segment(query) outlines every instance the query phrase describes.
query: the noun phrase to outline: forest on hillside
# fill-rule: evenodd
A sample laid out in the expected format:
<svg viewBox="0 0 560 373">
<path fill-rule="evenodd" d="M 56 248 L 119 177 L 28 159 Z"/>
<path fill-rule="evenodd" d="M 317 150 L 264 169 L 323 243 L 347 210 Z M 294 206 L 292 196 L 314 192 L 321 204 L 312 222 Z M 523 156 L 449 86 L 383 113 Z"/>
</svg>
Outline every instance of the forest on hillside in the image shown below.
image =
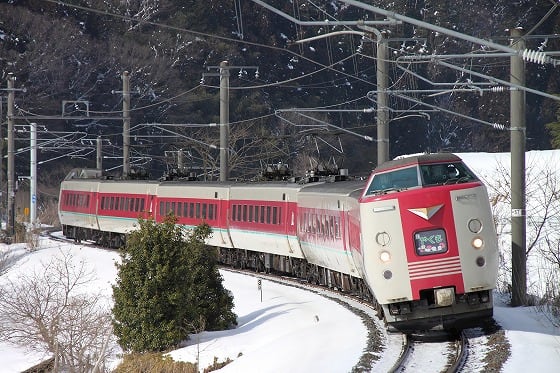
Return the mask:
<svg viewBox="0 0 560 373">
<path fill-rule="evenodd" d="M 29 143 L 24 127 L 37 116 L 72 116 L 68 119 L 37 120 L 41 133 L 40 176 L 58 182 L 69 167 L 96 167 L 95 138 L 102 137 L 105 170 L 118 174 L 122 160 L 122 73 L 130 73 L 131 109 L 131 160 L 133 167 L 149 171 L 155 178 L 177 166 L 179 150 L 184 156 L 185 167 L 213 178 L 218 167 L 218 129 L 210 124 L 220 122 L 219 65 L 223 60 L 229 63 L 230 162 L 232 178 L 253 178 L 267 164 L 287 164 L 298 173 L 324 164 L 349 169 L 352 174 L 365 174 L 376 165 L 377 143 L 363 137 L 376 138 L 376 41 L 374 35 L 336 32 L 362 29 L 344 24 L 340 21 L 380 21 L 382 16 L 342 1 L 308 0 L 267 0 L 263 2 L 278 10 L 283 16 L 252 0 L 66 0 L 12 0 L 0 2 L 0 83 L 5 88 L 9 72 L 17 78 L 15 100 L 17 114 L 21 117 L 16 126 L 18 149 Z M 376 26 L 388 35 L 389 83 L 390 130 L 390 156 L 427 151 L 509 151 L 509 90 L 490 91 L 493 82 L 469 71 L 509 82 L 509 57 L 486 58 L 479 55 L 494 52 L 486 47 L 408 23 Z M 447 29 L 509 46 L 509 29 L 521 27 L 528 49 L 546 52 L 559 51 L 560 5 L 554 0 L 366 0 L 361 2 Z M 550 149 L 550 137 L 545 125 L 556 120 L 556 101 L 530 92 L 526 95 L 527 149 Z M 526 62 L 526 81 L 529 88 L 554 95 L 560 91 L 560 74 L 557 66 Z M 406 60 L 409 56 L 458 55 L 477 54 L 444 60 L 461 69 L 448 68 L 432 60 Z M 17 174 L 28 174 L 28 151 L 16 153 Z M 2 126 L 6 129 L 6 91 L 2 91 Z M 294 41 L 334 32 L 334 35 L 299 44 Z M 303 23 L 328 20 L 334 25 L 321 26 Z M 60 178 L 51 176 L 58 170 Z"/>
</svg>

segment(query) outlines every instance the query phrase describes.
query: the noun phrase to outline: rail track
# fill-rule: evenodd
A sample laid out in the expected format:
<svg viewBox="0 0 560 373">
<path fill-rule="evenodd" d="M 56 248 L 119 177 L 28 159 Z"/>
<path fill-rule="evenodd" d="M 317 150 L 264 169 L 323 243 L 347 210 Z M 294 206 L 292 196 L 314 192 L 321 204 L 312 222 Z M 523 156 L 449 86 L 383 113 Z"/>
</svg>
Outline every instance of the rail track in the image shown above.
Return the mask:
<svg viewBox="0 0 560 373">
<path fill-rule="evenodd" d="M 435 339 L 431 338 L 427 339 L 423 337 L 419 338 L 411 335 L 404 335 L 401 353 L 394 366 L 388 371 L 392 373 L 423 371 L 429 366 L 429 371 L 451 373 L 460 372 L 466 361 L 468 354 L 468 339 L 464 333 L 457 334 L 459 335 L 443 337 Z"/>
</svg>

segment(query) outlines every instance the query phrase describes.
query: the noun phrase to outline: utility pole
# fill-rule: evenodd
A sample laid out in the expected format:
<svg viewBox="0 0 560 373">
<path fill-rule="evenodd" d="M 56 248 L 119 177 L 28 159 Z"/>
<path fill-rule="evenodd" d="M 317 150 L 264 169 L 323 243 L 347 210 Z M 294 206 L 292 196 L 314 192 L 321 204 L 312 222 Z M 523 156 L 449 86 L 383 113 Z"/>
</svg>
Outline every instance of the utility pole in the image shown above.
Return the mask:
<svg viewBox="0 0 560 373">
<path fill-rule="evenodd" d="M 512 306 L 526 305 L 526 202 L 525 191 L 526 187 L 525 176 L 525 145 L 526 140 L 525 91 L 517 89 L 510 91 L 510 104 L 511 142 L 510 146 L 511 158 L 511 214 L 512 236 Z M 510 83 L 519 86 L 525 86 L 525 71 L 524 62 L 520 54 L 510 57 Z M 521 28 L 510 29 L 510 34 L 512 38 L 512 47 L 519 51 L 524 51 L 526 42 L 522 39 Z"/>
<path fill-rule="evenodd" d="M 388 53 L 386 33 L 384 32 L 378 32 L 377 35 L 377 89 L 377 166 L 389 160 L 389 113 L 387 87 L 388 87 Z"/>
<path fill-rule="evenodd" d="M 15 99 L 14 84 L 16 79 L 10 72 L 7 77 L 8 99 L 7 113 L 8 131 L 8 145 L 7 184 L 7 191 L 8 195 L 7 200 L 7 231 L 10 236 L 15 235 L 15 191 L 14 187 L 15 183 L 14 154 L 14 103 Z"/>
<path fill-rule="evenodd" d="M 177 166 L 178 172 L 183 172 L 184 168 L 184 153 L 182 149 L 179 149 L 177 153 Z"/>
<path fill-rule="evenodd" d="M 33 232 L 36 226 L 37 214 L 37 123 L 30 123 L 30 188 L 30 231 Z"/>
<path fill-rule="evenodd" d="M 4 121 L 3 112 L 3 98 L 4 97 L 0 96 L 0 222 L 2 222 L 3 214 L 4 195 L 3 182 L 3 166 L 2 168 L 3 162 L 3 125 Z"/>
<path fill-rule="evenodd" d="M 220 88 L 220 121 L 219 125 L 220 129 L 220 181 L 227 181 L 229 178 L 229 116 L 229 93 L 230 85 L 229 81 L 231 69 L 240 69 L 240 78 L 244 70 L 251 69 L 256 69 L 255 76 L 257 79 L 259 75 L 258 66 L 230 66 L 228 61 L 222 61 L 219 66 L 208 66 L 208 70 L 218 68 L 220 73 L 204 73 L 201 80 L 201 84 L 204 84 L 204 78 L 207 76 L 219 76 L 220 80 L 219 90 Z"/>
<path fill-rule="evenodd" d="M 130 171 L 130 160 L 129 156 L 130 148 L 130 79 L 128 71 L 124 71 L 122 75 L 123 87 L 122 85 L 123 105 L 123 170 L 122 175 L 124 179 L 128 178 Z"/>
<path fill-rule="evenodd" d="M 229 176 L 229 162 L 228 158 L 229 142 L 229 80 L 230 74 L 227 60 L 220 63 L 219 77 L 220 75 L 220 181 L 223 182 L 228 180 Z"/>
<path fill-rule="evenodd" d="M 98 136 L 96 142 L 96 168 L 100 171 L 102 172 L 102 140 L 101 136 Z"/>
</svg>

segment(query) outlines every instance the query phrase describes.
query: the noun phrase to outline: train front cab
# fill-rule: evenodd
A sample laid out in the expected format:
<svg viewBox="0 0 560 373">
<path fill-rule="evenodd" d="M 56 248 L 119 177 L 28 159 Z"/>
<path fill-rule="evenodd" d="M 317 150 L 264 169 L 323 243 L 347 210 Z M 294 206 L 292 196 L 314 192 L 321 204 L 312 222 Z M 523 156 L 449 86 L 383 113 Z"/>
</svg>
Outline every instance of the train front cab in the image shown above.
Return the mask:
<svg viewBox="0 0 560 373">
<path fill-rule="evenodd" d="M 493 315 L 492 290 L 495 286 L 498 260 L 496 234 L 485 187 L 457 156 L 449 155 L 426 155 L 388 162 L 376 170 L 370 179 L 360 202 L 365 277 L 382 309 L 388 327 L 403 331 L 451 329 L 461 329 Z M 439 180 L 435 176 L 447 168 L 455 173 Z"/>
</svg>

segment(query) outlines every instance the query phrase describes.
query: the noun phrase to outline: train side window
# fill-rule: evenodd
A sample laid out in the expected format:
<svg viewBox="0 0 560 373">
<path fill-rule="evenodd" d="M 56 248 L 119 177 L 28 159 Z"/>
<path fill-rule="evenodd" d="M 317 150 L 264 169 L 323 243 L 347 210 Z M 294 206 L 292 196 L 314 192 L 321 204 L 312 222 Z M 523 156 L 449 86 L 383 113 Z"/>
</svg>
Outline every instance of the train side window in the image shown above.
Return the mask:
<svg viewBox="0 0 560 373">
<path fill-rule="evenodd" d="M 265 206 L 260 206 L 260 221 L 261 223 L 265 223 Z"/>
<path fill-rule="evenodd" d="M 243 213 L 242 220 L 246 222 L 247 220 L 248 215 L 247 211 L 248 209 L 248 205 L 243 205 Z"/>
<path fill-rule="evenodd" d="M 115 198 L 116 197 L 112 196 L 110 198 L 110 207 L 109 205 L 110 210 L 114 210 L 115 208 Z"/>
<path fill-rule="evenodd" d="M 200 203 L 196 203 L 196 218 L 200 218 L 201 216 L 201 205 Z"/>
<path fill-rule="evenodd" d="M 254 221 L 258 223 L 259 221 L 259 210 L 260 210 L 258 205 L 256 206 L 254 206 Z"/>
<path fill-rule="evenodd" d="M 269 224 L 271 223 L 271 206 L 266 206 L 266 223 Z"/>
<path fill-rule="evenodd" d="M 334 228 L 334 233 L 336 238 L 340 238 L 341 237 L 340 226 L 340 219 L 339 217 L 335 217 Z"/>
<path fill-rule="evenodd" d="M 144 211 L 144 199 L 140 199 L 140 211 Z"/>
<path fill-rule="evenodd" d="M 237 207 L 237 221 L 242 221 L 242 205 L 238 204 Z"/>
<path fill-rule="evenodd" d="M 192 202 L 190 203 L 189 204 L 189 216 L 190 218 L 194 218 L 194 212 L 195 214 L 194 207 L 194 203 Z"/>
<path fill-rule="evenodd" d="M 253 222 L 253 217 L 254 207 L 253 205 L 249 205 L 248 208 L 248 220 L 249 222 Z"/>
<path fill-rule="evenodd" d="M 232 219 L 233 221 L 237 221 L 237 205 L 233 204 L 235 205 L 232 205 Z"/>
<path fill-rule="evenodd" d="M 188 204 L 186 201 L 183 205 L 183 215 L 184 217 L 188 217 Z"/>
<path fill-rule="evenodd" d="M 272 224 L 278 224 L 278 207 L 273 207 L 272 210 Z"/>
<path fill-rule="evenodd" d="M 215 204 L 209 204 L 208 209 L 208 219 L 210 220 L 214 220 L 214 214 Z"/>
<path fill-rule="evenodd" d="M 181 217 L 182 215 L 183 209 L 183 205 L 182 207 L 183 203 L 181 202 L 177 202 L 176 211 L 176 216 Z"/>
<path fill-rule="evenodd" d="M 202 218 L 205 219 L 207 218 L 207 204 L 205 203 L 203 204 L 202 205 Z"/>
<path fill-rule="evenodd" d="M 162 201 L 160 201 L 159 206 L 159 212 L 160 216 L 164 216 L 165 215 L 164 202 Z"/>
</svg>

